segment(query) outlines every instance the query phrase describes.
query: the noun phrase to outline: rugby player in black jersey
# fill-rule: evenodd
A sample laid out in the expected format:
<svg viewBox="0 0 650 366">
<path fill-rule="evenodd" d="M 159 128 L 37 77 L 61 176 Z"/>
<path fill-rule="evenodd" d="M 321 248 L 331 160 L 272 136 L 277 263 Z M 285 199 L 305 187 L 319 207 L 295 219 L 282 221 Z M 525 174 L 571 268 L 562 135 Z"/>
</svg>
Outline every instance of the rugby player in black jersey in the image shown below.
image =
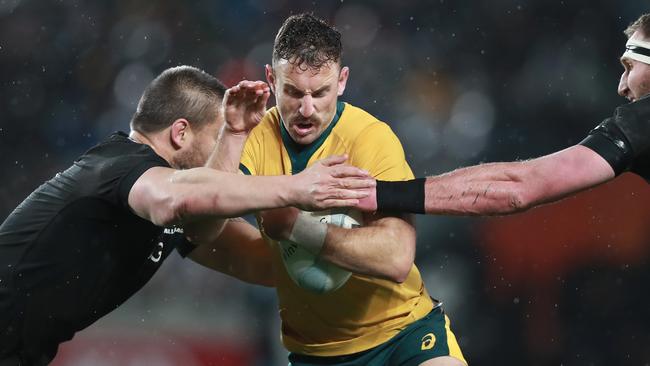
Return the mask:
<svg viewBox="0 0 650 366">
<path fill-rule="evenodd" d="M 132 118 L 130 135 L 118 132 L 83 154 L 70 167 L 39 187 L 16 208 L 0 226 L 0 365 L 45 365 L 54 358 L 59 344 L 120 305 L 144 285 L 174 248 L 201 263 L 227 273 L 234 270 L 243 281 L 247 274 L 266 268 L 247 268 L 247 262 L 219 258 L 203 248 L 220 246 L 218 253 L 228 253 L 224 246 L 260 240 L 257 230 L 242 220 L 226 220 L 251 211 L 292 205 L 311 210 L 353 205 L 366 194 L 354 189 L 375 184 L 363 171 L 343 164 L 345 157 L 331 157 L 295 176 L 254 177 L 237 174 L 241 151 L 248 133 L 262 118 L 270 92 L 266 83 L 243 81 L 228 90 L 215 78 L 195 68 L 183 66 L 166 70 L 147 87 Z"/>
</svg>

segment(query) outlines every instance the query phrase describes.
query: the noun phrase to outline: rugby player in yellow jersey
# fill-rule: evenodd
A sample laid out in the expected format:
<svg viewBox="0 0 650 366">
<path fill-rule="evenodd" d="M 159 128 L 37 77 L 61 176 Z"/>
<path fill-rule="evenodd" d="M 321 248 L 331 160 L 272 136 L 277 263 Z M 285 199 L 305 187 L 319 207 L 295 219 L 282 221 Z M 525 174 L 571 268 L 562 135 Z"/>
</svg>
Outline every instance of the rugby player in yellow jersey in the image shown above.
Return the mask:
<svg viewBox="0 0 650 366">
<path fill-rule="evenodd" d="M 290 351 L 289 360 L 292 366 L 323 365 L 466 365 L 465 361 L 439 302 L 430 297 L 414 262 L 416 240 L 412 217 L 398 214 L 365 214 L 363 227 L 346 229 L 314 221 L 295 207 L 262 212 L 258 217 L 270 252 L 270 258 L 263 257 L 261 248 L 246 258 L 237 258 L 259 264 L 260 268 L 271 268 L 279 300 L 283 344 Z M 281 27 L 274 43 L 272 65 L 265 66 L 267 79 L 278 105 L 268 111 L 258 126 L 251 131 L 243 151 L 240 168 L 245 174 L 260 175 L 297 174 L 317 160 L 333 155 L 347 155 L 349 163 L 366 170 L 378 180 L 401 181 L 414 178 L 400 143 L 388 125 L 359 108 L 337 100 L 344 92 L 350 69 L 341 65 L 341 34 L 323 21 L 309 14 L 290 16 Z M 353 273 L 347 282 L 339 289 L 322 294 L 313 293 L 295 284 L 287 273 L 277 240 L 291 239 L 296 230 L 303 232 L 299 242 L 319 257 Z M 258 279 L 259 283 L 270 284 L 269 275 Z"/>
</svg>

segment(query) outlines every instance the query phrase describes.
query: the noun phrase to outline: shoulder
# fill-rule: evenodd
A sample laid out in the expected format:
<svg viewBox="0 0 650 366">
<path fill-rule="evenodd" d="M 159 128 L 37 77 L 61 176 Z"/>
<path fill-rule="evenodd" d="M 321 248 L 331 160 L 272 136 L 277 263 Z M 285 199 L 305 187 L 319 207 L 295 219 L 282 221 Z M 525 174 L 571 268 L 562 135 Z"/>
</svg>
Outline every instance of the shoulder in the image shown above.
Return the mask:
<svg viewBox="0 0 650 366">
<path fill-rule="evenodd" d="M 77 160 L 78 164 L 104 175 L 119 175 L 132 169 L 133 167 L 145 165 L 150 167 L 154 166 L 169 167 L 168 162 L 158 155 L 150 146 L 132 141 L 124 132 L 116 132 L 103 141 L 91 148 Z"/>
<path fill-rule="evenodd" d="M 277 107 L 271 107 L 266 113 L 259 124 L 251 132 L 251 136 L 259 137 L 264 135 L 273 134 L 278 134 L 281 120 Z"/>
<path fill-rule="evenodd" d="M 374 116 L 366 111 L 358 107 L 352 105 L 348 103 L 345 103 L 345 107 L 342 113 L 340 118 L 341 126 L 352 131 L 361 131 L 371 125 L 379 123 L 383 123 L 378 119 Z"/>
<path fill-rule="evenodd" d="M 120 132 L 112 135 L 89 150 L 74 163 L 79 168 L 72 171 L 71 178 L 83 183 L 89 192 L 96 191 L 95 193 L 101 195 L 108 195 L 120 202 L 124 203 L 132 186 L 146 171 L 154 167 L 169 168 L 169 164 L 148 145 L 135 142 L 129 139 L 127 135 Z"/>
<path fill-rule="evenodd" d="M 345 108 L 341 116 L 340 124 L 334 129 L 335 132 L 349 140 L 355 145 L 362 144 L 377 144 L 385 141 L 392 144 L 399 143 L 399 141 L 389 125 L 361 108 L 346 103 Z"/>
<path fill-rule="evenodd" d="M 88 157 L 92 157 L 98 159 L 123 160 L 126 162 L 134 163 L 143 160 L 150 160 L 159 162 L 161 166 L 170 166 L 163 158 L 156 154 L 154 150 L 149 145 L 138 143 L 130 139 L 125 133 L 120 131 L 114 133 L 104 140 L 88 150 L 81 158 Z"/>
</svg>

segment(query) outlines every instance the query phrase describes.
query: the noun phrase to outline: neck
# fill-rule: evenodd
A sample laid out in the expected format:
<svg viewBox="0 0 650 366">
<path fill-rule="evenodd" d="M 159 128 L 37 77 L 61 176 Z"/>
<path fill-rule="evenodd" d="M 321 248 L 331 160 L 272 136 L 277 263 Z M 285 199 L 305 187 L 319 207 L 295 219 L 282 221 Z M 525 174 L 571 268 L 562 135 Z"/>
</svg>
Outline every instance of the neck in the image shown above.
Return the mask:
<svg viewBox="0 0 650 366">
<path fill-rule="evenodd" d="M 131 130 L 129 134 L 129 138 L 135 142 L 141 144 L 145 144 L 152 148 L 156 154 L 160 156 L 164 159 L 171 165 L 171 149 L 165 144 L 163 140 L 162 133 L 145 134 L 135 130 Z"/>
</svg>

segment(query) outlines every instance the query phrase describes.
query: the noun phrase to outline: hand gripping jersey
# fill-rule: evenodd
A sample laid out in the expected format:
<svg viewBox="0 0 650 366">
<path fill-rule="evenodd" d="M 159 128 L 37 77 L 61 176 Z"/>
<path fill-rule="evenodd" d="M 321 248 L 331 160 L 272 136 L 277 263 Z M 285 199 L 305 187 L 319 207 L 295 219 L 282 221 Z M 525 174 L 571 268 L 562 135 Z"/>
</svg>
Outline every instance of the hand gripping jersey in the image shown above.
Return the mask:
<svg viewBox="0 0 650 366">
<path fill-rule="evenodd" d="M 282 340 L 288 350 L 295 353 L 318 356 L 329 356 L 349 354 L 364 351 L 387 341 L 409 325 L 428 314 L 433 309 L 433 303 L 426 290 L 417 267 L 413 266 L 406 281 L 400 284 L 385 280 L 354 274 L 340 289 L 324 294 L 317 294 L 301 289 L 289 277 L 282 262 L 278 243 L 264 237 L 273 249 L 275 274 L 282 326 Z M 405 159 L 403 148 L 389 126 L 362 110 L 346 103 L 338 102 L 336 115 L 330 125 L 318 139 L 308 146 L 297 145 L 290 137 L 282 124 L 276 107 L 270 110 L 248 138 L 242 157 L 240 168 L 245 174 L 260 175 L 279 175 L 296 174 L 316 161 L 334 155 L 348 154 L 350 164 L 366 170 L 377 179 L 392 181 L 412 179 L 413 175 Z"/>
</svg>

